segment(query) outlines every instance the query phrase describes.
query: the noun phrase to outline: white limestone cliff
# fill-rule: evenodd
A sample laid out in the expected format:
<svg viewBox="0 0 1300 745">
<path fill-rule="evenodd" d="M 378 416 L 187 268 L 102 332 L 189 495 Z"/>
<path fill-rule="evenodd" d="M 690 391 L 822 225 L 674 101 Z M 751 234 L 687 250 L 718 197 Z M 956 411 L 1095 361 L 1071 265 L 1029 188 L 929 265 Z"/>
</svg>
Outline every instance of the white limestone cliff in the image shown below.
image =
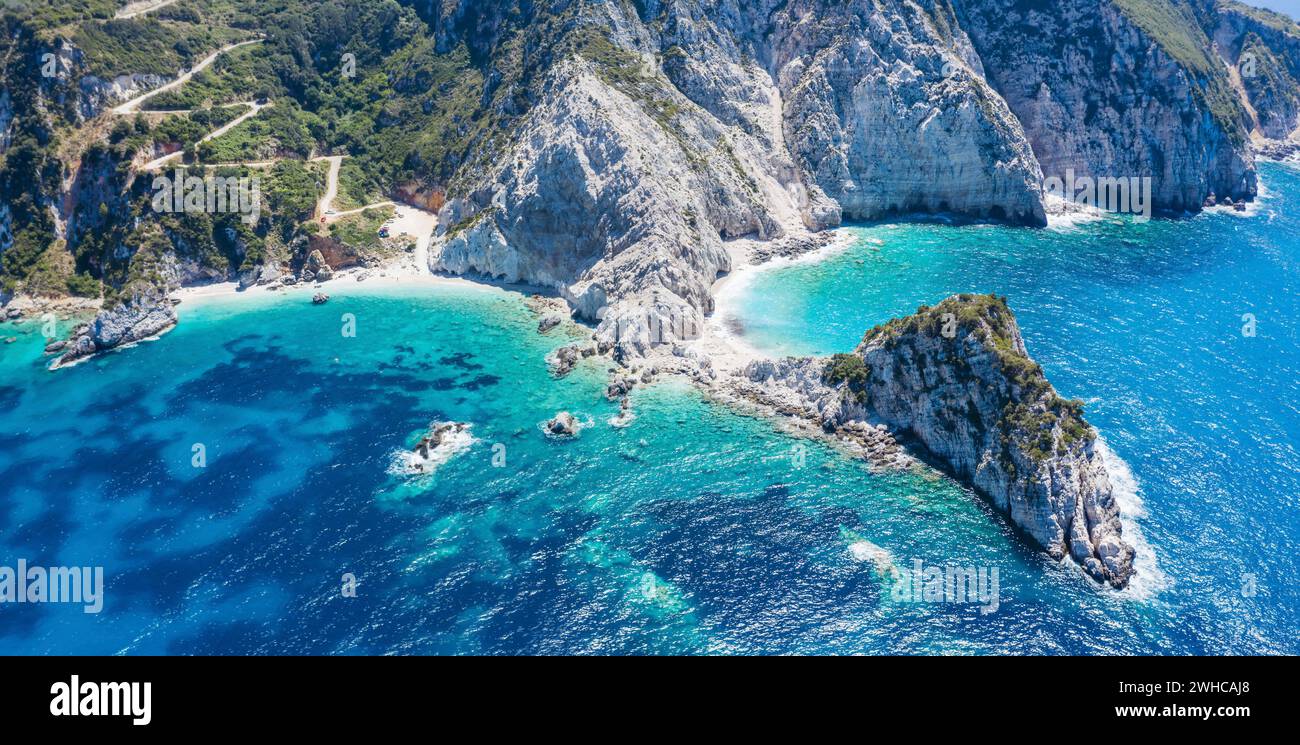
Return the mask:
<svg viewBox="0 0 1300 745">
<path fill-rule="evenodd" d="M 1028 356 L 1016 322 L 1003 298 L 961 295 L 871 330 L 854 352 L 829 359 L 804 358 L 752 363 L 732 386 L 737 394 L 770 405 L 788 415 L 805 417 L 830 432 L 852 432 L 864 423 L 882 423 L 898 438 L 980 493 L 1055 559 L 1072 558 L 1094 579 L 1123 589 L 1133 575 L 1134 549 L 1124 539 L 1112 483 L 1098 448 L 1096 432 L 1083 420 L 1080 403 L 1061 399 Z"/>
</svg>

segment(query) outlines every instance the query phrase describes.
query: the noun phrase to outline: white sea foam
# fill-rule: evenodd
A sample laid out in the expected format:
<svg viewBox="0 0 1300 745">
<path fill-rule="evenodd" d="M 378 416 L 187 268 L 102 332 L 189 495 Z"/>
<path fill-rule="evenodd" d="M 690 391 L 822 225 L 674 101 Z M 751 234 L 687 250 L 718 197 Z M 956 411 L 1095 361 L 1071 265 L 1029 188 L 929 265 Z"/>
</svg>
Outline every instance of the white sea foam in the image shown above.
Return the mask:
<svg viewBox="0 0 1300 745">
<path fill-rule="evenodd" d="M 1107 213 L 1093 206 L 1076 203 L 1054 195 L 1047 195 L 1044 199 L 1048 222 L 1048 229 L 1062 231 L 1072 230 L 1080 226 L 1097 222 L 1106 218 Z"/>
<path fill-rule="evenodd" d="M 553 439 L 562 440 L 571 439 L 578 436 L 582 430 L 594 425 L 594 420 L 590 415 L 579 412 L 570 412 L 574 419 L 574 433 L 570 435 L 557 434 L 550 431 L 549 424 L 552 420 L 546 419 L 538 422 L 537 427 L 548 439 Z"/>
<path fill-rule="evenodd" d="M 1274 195 L 1266 186 L 1263 179 L 1259 178 L 1257 182 L 1257 193 L 1253 201 L 1247 202 L 1244 210 L 1239 211 L 1228 205 L 1221 203 L 1203 210 L 1203 214 L 1218 214 L 1236 217 L 1249 218 L 1259 215 L 1266 207 L 1267 202 L 1271 201 Z"/>
<path fill-rule="evenodd" d="M 1119 509 L 1124 539 L 1135 548 L 1134 574 L 1127 588 L 1117 593 L 1133 600 L 1150 600 L 1172 585 L 1172 580 L 1160 568 L 1154 548 L 1146 539 L 1137 520 L 1148 515 L 1141 494 L 1141 487 L 1127 463 L 1113 452 L 1102 437 L 1097 437 L 1095 448 L 1107 469 Z"/>
<path fill-rule="evenodd" d="M 848 548 L 854 559 L 860 562 L 872 562 L 880 572 L 887 573 L 893 568 L 895 563 L 891 554 L 885 549 L 865 539 L 860 539 L 850 544 Z"/>
<path fill-rule="evenodd" d="M 611 417 L 607 421 L 608 424 L 616 428 L 624 428 L 630 425 L 637 417 L 635 413 L 628 411 L 623 412 Z"/>
<path fill-rule="evenodd" d="M 472 425 L 466 425 L 463 429 L 453 430 L 444 435 L 439 445 L 430 450 L 427 458 L 423 457 L 418 451 L 399 450 L 392 454 L 390 466 L 388 470 L 390 474 L 400 476 L 429 476 L 454 457 L 469 450 L 477 440 L 470 431 Z"/>
</svg>

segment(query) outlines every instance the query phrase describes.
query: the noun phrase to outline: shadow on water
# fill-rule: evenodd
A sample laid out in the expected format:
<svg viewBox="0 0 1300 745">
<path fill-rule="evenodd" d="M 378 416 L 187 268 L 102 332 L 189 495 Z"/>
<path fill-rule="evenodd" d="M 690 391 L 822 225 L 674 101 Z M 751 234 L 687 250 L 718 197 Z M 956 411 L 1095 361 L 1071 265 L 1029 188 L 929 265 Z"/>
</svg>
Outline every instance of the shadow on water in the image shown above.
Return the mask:
<svg viewBox="0 0 1300 745">
<path fill-rule="evenodd" d="M 168 651 L 179 653 L 220 653 L 232 651 L 326 652 L 339 650 L 376 609 L 367 601 L 345 606 L 320 602 L 337 594 L 342 573 L 364 567 L 370 597 L 402 597 L 400 573 L 386 574 L 375 556 L 426 525 L 423 512 L 383 509 L 371 496 L 389 477 L 376 443 L 396 442 L 443 414 L 422 407 L 415 393 L 440 390 L 475 390 L 500 382 L 496 375 L 431 379 L 391 368 L 361 372 L 317 367 L 252 333 L 224 344 L 232 357 L 175 386 L 162 400 L 160 417 L 148 411 L 149 391 L 142 385 L 109 391 L 80 410 L 80 422 L 98 425 L 94 430 L 66 433 L 77 446 L 54 462 L 33 457 L 10 464 L 0 475 L 9 490 L 27 488 L 41 494 L 40 512 L 16 525 L 13 500 L 6 500 L 0 518 L 8 546 L 33 557 L 56 557 L 69 537 L 95 527 L 76 522 L 73 499 L 85 485 L 95 485 L 101 505 L 141 500 L 142 511 L 102 527 L 116 532 L 106 539 L 119 553 L 115 560 L 128 568 L 109 567 L 113 613 L 194 613 L 205 620 L 189 638 L 172 638 Z M 189 447 L 149 431 L 157 420 L 194 421 L 197 408 L 215 405 L 294 414 L 298 422 L 289 435 L 323 465 L 285 476 L 278 475 L 286 433 L 256 423 L 232 428 L 224 440 L 245 443 L 227 452 L 210 452 L 208 464 L 195 476 L 178 477 L 177 461 L 188 465 Z M 263 601 L 287 603 L 280 616 L 295 620 L 271 628 L 203 610 L 238 602 L 254 587 L 265 587 Z M 19 649 L 39 631 L 43 614 L 33 612 L 5 624 L 4 639 Z M 246 522 L 223 534 L 202 533 L 205 526 L 245 515 Z M 315 421 L 346 411 L 348 426 L 314 430 Z M 408 630 L 422 625 L 411 609 L 399 624 Z M 17 402 L 22 392 L 11 386 L 0 391 L 5 401 Z M 176 537 L 191 539 L 197 529 L 202 540 L 176 549 Z M 457 357 L 464 371 L 480 367 Z M 205 588 L 202 601 L 192 598 L 196 587 Z M 14 435 L 0 437 L 0 442 L 21 441 Z M 405 640 L 386 639 L 395 649 Z M 268 491 L 265 479 L 280 480 Z"/>
</svg>

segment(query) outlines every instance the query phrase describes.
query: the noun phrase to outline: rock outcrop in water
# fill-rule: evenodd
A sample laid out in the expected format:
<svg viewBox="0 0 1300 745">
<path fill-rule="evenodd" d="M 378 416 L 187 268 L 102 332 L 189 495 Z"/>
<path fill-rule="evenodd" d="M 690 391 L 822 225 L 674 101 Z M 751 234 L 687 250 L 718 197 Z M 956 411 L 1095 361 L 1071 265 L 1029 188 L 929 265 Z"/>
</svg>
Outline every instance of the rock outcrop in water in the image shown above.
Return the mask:
<svg viewBox="0 0 1300 745">
<path fill-rule="evenodd" d="M 569 437 L 576 436 L 579 430 L 580 426 L 575 417 L 567 411 L 562 411 L 546 423 L 545 430 L 549 435 L 560 437 Z"/>
<path fill-rule="evenodd" d="M 97 354 L 154 337 L 171 329 L 177 322 L 176 308 L 165 292 L 148 283 L 137 283 L 129 286 L 127 292 L 98 312 L 92 322 L 75 330 L 69 340 L 62 355 L 50 366 L 54 369 L 74 363 Z"/>
<path fill-rule="evenodd" d="M 395 454 L 393 464 L 390 471 L 404 476 L 430 475 L 455 456 L 468 450 L 475 441 L 471 433 L 472 424 L 463 422 L 435 422 L 409 452 L 399 452 Z"/>
<path fill-rule="evenodd" d="M 849 432 L 863 428 L 863 423 L 878 422 L 988 499 L 1056 559 L 1071 557 L 1094 579 L 1122 589 L 1133 575 L 1134 549 L 1124 541 L 1112 485 L 1097 446 L 1097 434 L 1082 418 L 1082 403 L 1061 398 L 1027 354 L 1017 323 L 1002 297 L 961 295 L 871 330 L 854 352 L 827 359 L 809 358 L 751 363 L 738 387 L 741 393 L 769 404 L 780 401 L 786 411 L 813 419 L 828 431 Z"/>
</svg>

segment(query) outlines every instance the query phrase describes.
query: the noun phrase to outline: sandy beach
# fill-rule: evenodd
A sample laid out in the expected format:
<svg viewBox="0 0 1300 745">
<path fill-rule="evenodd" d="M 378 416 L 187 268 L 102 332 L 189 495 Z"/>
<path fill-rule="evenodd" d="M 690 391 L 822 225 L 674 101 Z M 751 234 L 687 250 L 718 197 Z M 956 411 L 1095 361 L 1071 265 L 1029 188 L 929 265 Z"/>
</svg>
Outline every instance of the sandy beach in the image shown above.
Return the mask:
<svg viewBox="0 0 1300 745">
<path fill-rule="evenodd" d="M 823 261 L 852 246 L 857 240 L 857 235 L 852 229 L 840 228 L 835 231 L 834 239 L 826 246 L 792 258 L 778 257 L 756 265 L 752 260 L 752 249 L 763 242 L 750 239 L 740 239 L 729 242 L 726 246 L 732 262 L 732 271 L 717 280 L 710 290 L 715 302 L 714 311 L 706 320 L 704 330 L 700 338 L 690 343 L 691 348 L 709 357 L 721 375 L 745 368 L 750 362 L 772 356 L 753 347 L 734 327 L 739 309 L 739 301 L 753 281 L 762 273 L 801 263 L 813 263 Z"/>
<path fill-rule="evenodd" d="M 388 287 L 412 287 L 449 288 L 490 292 L 528 294 L 537 288 L 504 286 L 500 284 L 462 277 L 434 274 L 428 267 L 428 251 L 437 217 L 406 205 L 399 205 L 397 215 L 391 226 L 395 231 L 417 237 L 417 249 L 377 268 L 354 267 L 336 271 L 334 278 L 324 282 L 307 282 L 290 285 L 257 285 L 240 290 L 237 282 L 232 281 L 185 287 L 172 293 L 171 297 L 180 303 L 178 313 L 183 316 L 187 310 L 211 302 L 226 302 L 293 295 L 308 300 L 317 292 L 329 295 L 342 294 L 362 284 L 367 290 Z M 821 262 L 854 245 L 859 235 L 852 229 L 840 228 L 827 245 L 794 257 L 778 257 L 757 264 L 752 260 L 754 249 L 764 243 L 753 239 L 740 239 L 728 242 L 726 246 L 732 262 L 732 270 L 717 280 L 711 288 L 715 303 L 714 312 L 706 318 L 701 336 L 684 345 L 711 360 L 713 366 L 722 376 L 741 370 L 753 361 L 773 356 L 752 346 L 737 327 L 740 300 L 756 278 L 763 273 L 802 263 Z"/>
<path fill-rule="evenodd" d="M 399 203 L 389 229 L 395 234 L 412 236 L 417 242 L 415 251 L 400 256 L 381 267 L 373 268 L 353 267 L 337 270 L 333 278 L 324 282 L 307 282 L 290 285 L 257 285 L 240 290 L 238 282 L 232 281 L 185 287 L 172 293 L 171 298 L 181 301 L 180 312 L 203 302 L 248 299 L 277 295 L 300 294 L 308 297 L 320 291 L 327 294 L 343 292 L 362 283 L 368 288 L 388 286 L 416 286 L 443 287 L 502 292 L 506 291 L 494 284 L 458 277 L 434 274 L 428 266 L 428 250 L 438 221 L 435 214 Z"/>
<path fill-rule="evenodd" d="M 171 297 L 181 302 L 179 311 L 182 315 L 187 307 L 191 308 L 205 302 L 263 298 L 273 296 L 298 295 L 308 298 L 320 291 L 326 294 L 341 293 L 360 284 L 369 289 L 396 286 L 420 286 L 469 289 L 491 292 L 507 292 L 497 286 L 467 279 L 412 271 L 410 264 L 393 264 L 381 269 L 348 269 L 339 271 L 333 278 L 325 282 L 305 282 L 292 285 L 278 285 L 275 290 L 268 285 L 259 285 L 240 290 L 237 282 L 225 282 L 186 287 L 172 293 Z"/>
</svg>

